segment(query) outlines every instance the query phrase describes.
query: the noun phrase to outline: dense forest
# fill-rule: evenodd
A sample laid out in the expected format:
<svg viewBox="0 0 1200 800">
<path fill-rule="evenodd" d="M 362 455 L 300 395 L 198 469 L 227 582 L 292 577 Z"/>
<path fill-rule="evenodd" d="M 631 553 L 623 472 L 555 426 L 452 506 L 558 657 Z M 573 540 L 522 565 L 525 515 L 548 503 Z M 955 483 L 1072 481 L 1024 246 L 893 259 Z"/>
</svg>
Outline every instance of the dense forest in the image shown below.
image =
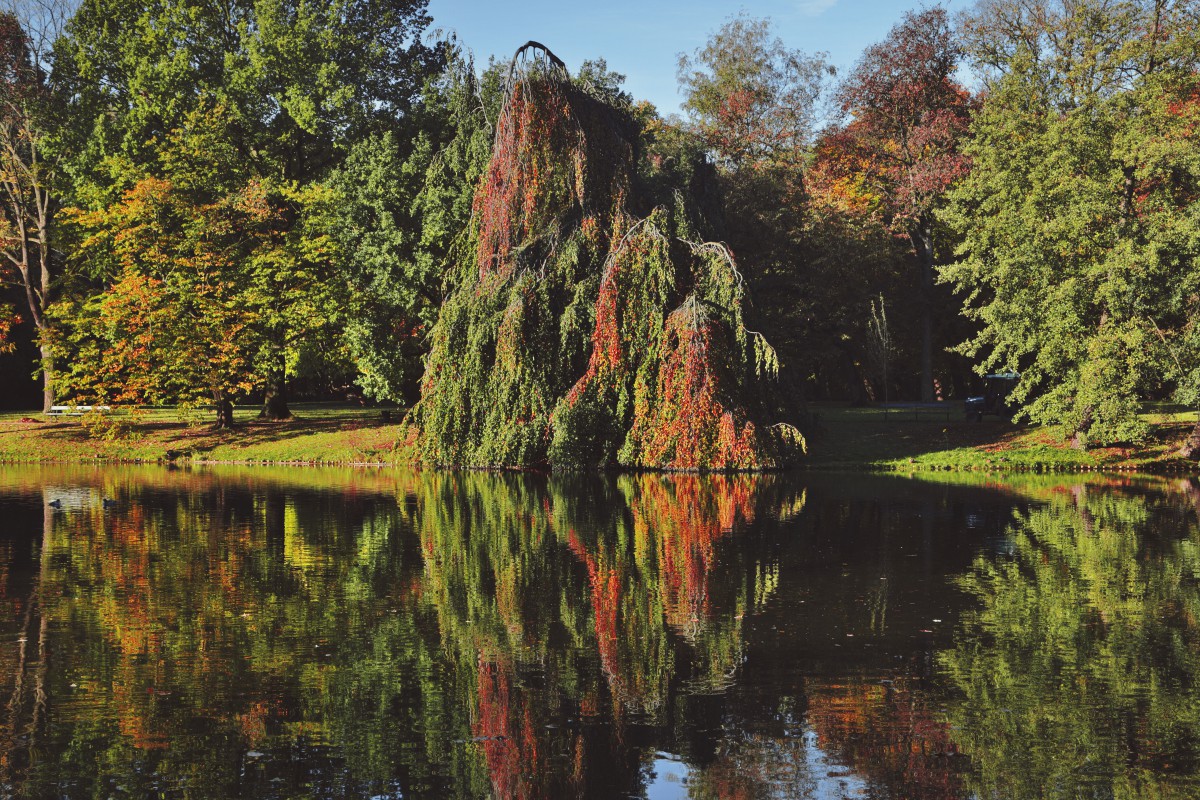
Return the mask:
<svg viewBox="0 0 1200 800">
<path fill-rule="evenodd" d="M 961 400 L 985 372 L 1020 372 L 1014 397 L 1029 421 L 1059 424 L 1082 445 L 1136 441 L 1147 432 L 1137 413 L 1146 400 L 1200 401 L 1200 0 L 982 0 L 956 16 L 937 6 L 907 13 L 845 73 L 778 39 L 769 21 L 743 15 L 723 21 L 703 47 L 678 59 L 684 114 L 666 114 L 628 94 L 600 54 L 573 69 L 540 45 L 483 65 L 455 38 L 436 34 L 423 0 L 35 0 L 0 15 L 0 272 L 4 397 L 33 404 L 21 389 L 36 372 L 44 403 L 173 404 L 214 408 L 217 425 L 231 425 L 233 403 L 261 402 L 264 418 L 287 418 L 289 397 L 355 397 L 409 407 L 419 454 L 430 463 L 755 467 L 781 464 L 800 441 L 809 400 Z M 1200 423 L 1189 446 L 1200 453 Z"/>
</svg>

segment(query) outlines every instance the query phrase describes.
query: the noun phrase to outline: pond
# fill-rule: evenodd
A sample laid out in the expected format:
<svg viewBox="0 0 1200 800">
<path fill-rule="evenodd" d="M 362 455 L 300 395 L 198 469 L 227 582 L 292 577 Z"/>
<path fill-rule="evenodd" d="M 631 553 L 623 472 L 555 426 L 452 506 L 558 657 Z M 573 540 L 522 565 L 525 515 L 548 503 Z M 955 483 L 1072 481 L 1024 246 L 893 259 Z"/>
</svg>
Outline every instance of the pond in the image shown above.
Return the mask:
<svg viewBox="0 0 1200 800">
<path fill-rule="evenodd" d="M 0 794 L 24 797 L 861 798 L 1196 797 L 1200 792 L 1200 481 L 1063 477 L 985 478 L 932 482 L 897 476 L 813 474 L 725 477 L 640 475 L 567 477 L 505 474 L 255 468 L 0 467 Z"/>
</svg>

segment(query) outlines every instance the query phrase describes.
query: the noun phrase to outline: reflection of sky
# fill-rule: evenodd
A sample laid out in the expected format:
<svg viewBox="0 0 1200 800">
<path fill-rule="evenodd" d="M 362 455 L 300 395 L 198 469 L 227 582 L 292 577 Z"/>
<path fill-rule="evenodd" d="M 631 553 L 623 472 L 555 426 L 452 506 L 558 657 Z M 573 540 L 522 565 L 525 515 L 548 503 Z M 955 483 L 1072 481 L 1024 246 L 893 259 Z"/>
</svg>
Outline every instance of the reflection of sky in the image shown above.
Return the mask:
<svg viewBox="0 0 1200 800">
<path fill-rule="evenodd" d="M 683 800 L 689 797 L 687 783 L 693 769 L 681 761 L 677 755 L 659 752 L 653 762 L 653 766 L 646 792 L 647 800 Z"/>
<path fill-rule="evenodd" d="M 835 762 L 817 745 L 817 734 L 809 729 L 804 735 L 806 770 L 814 782 L 813 792 L 809 796 L 818 800 L 832 800 L 844 798 L 858 798 L 867 796 L 868 786 L 866 782 L 854 775 L 850 769 Z"/>
<path fill-rule="evenodd" d="M 810 729 L 802 735 L 804 763 L 797 765 L 778 765 L 788 770 L 788 775 L 765 775 L 773 784 L 772 798 L 804 798 L 814 800 L 845 800 L 868 797 L 869 785 L 849 768 L 834 760 L 818 746 L 818 734 Z M 694 769 L 673 753 L 656 752 L 646 787 L 646 800 L 685 800 L 690 796 L 689 785 Z M 806 785 L 797 787 L 794 779 L 796 775 L 806 776 Z M 796 788 L 803 794 L 795 795 Z"/>
</svg>

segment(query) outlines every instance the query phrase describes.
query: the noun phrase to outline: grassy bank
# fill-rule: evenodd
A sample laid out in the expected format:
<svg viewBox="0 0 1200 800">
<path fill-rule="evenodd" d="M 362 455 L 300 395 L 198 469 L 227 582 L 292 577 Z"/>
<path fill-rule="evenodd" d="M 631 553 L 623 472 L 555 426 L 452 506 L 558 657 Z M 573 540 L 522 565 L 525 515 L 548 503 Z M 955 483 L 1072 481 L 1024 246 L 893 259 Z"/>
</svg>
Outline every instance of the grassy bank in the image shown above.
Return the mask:
<svg viewBox="0 0 1200 800">
<path fill-rule="evenodd" d="M 1176 454 L 1195 423 L 1195 413 L 1164 406 L 1148 409 L 1144 417 L 1151 425 L 1151 436 L 1141 445 L 1080 449 L 1065 441 L 1062 432 L 1052 427 L 1019 425 L 990 416 L 981 422 L 966 419 L 961 404 L 947 404 L 943 409 L 902 409 L 885 411 L 876 407 L 854 408 L 831 404 L 814 406 L 818 429 L 809 437 L 810 467 L 829 469 L 941 470 L 1050 471 L 1147 471 L 1151 472 L 1200 471 L 1200 464 L 1182 461 Z"/>
<path fill-rule="evenodd" d="M 386 421 L 380 411 L 343 404 L 294 404 L 295 418 L 281 423 L 257 420 L 258 407 L 236 409 L 234 430 L 214 431 L 207 416 L 162 409 L 95 419 L 72 417 L 47 419 L 36 413 L 0 414 L 0 462 L 186 462 L 331 464 L 401 464 L 407 461 L 399 410 Z M 810 469 L 868 469 L 912 471 L 1200 471 L 1200 465 L 1181 461 L 1175 454 L 1194 423 L 1195 414 L 1168 408 L 1153 409 L 1146 414 L 1154 432 L 1143 446 L 1077 449 L 1062 441 L 1060 432 L 1050 428 L 1021 426 L 989 417 L 983 422 L 966 421 L 958 403 L 935 409 L 847 408 L 841 404 L 814 405 L 818 425 L 809 437 Z"/>
<path fill-rule="evenodd" d="M 117 413 L 105 418 L 71 417 L 47 418 L 35 413 L 0 415 L 0 462 L 83 462 L 95 460 L 129 462 L 189 461 L 196 462 L 340 464 L 391 464 L 401 460 L 396 455 L 403 428 L 398 422 L 404 412 L 392 412 L 391 421 L 385 421 L 380 410 L 340 404 L 293 404 L 294 419 L 276 422 L 258 420 L 258 406 L 235 409 L 235 427 L 230 430 L 213 430 L 209 415 L 182 413 L 174 409 L 158 409 L 129 414 Z"/>
</svg>

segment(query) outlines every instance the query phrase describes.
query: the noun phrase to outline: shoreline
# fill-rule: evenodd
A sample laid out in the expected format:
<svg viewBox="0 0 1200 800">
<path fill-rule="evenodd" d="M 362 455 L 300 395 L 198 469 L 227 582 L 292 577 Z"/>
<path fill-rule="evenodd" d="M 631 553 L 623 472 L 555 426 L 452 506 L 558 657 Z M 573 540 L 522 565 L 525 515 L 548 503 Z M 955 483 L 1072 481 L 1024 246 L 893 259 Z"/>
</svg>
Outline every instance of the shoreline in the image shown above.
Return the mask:
<svg viewBox="0 0 1200 800">
<path fill-rule="evenodd" d="M 230 465 L 430 468 L 414 463 L 403 440 L 405 429 L 400 413 L 337 404 L 295 404 L 296 418 L 280 422 L 257 420 L 258 407 L 238 408 L 235 428 L 217 431 L 204 422 L 164 409 L 103 418 L 39 419 L 28 413 L 0 414 L 0 464 L 157 464 L 183 466 Z M 1139 473 L 1159 475 L 1200 475 L 1200 461 L 1186 461 L 1176 454 L 1192 423 L 1175 415 L 1157 415 L 1148 441 L 1135 446 L 1077 449 L 1065 444 L 1054 430 L 999 421 L 975 422 L 946 418 L 927 421 L 905 421 L 881 417 L 878 409 L 852 409 L 830 405 L 822 408 L 818 429 L 809 436 L 809 457 L 787 470 L 764 470 L 757 474 L 784 471 L 812 472 L 935 473 Z M 477 468 L 504 472 L 513 468 Z M 698 474 L 730 474 L 717 470 Z"/>
</svg>

